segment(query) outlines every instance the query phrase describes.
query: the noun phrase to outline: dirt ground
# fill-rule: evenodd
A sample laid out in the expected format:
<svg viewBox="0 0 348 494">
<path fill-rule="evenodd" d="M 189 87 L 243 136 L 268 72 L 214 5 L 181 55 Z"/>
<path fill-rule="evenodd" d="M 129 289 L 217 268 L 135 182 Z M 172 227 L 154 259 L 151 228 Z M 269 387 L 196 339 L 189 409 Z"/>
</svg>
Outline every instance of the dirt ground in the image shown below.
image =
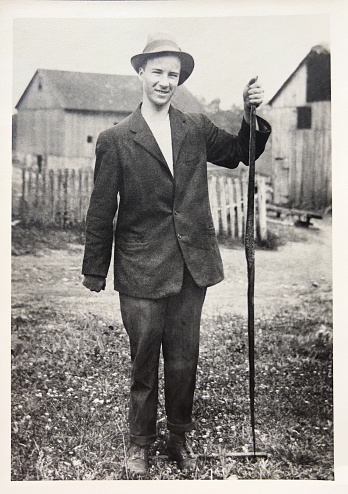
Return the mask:
<svg viewBox="0 0 348 494">
<path fill-rule="evenodd" d="M 312 293 L 323 300 L 332 299 L 331 272 L 331 218 L 326 218 L 307 229 L 291 226 L 271 227 L 277 229 L 280 239 L 284 233 L 286 237 L 285 244 L 274 250 L 257 250 L 255 258 L 256 281 L 255 286 L 255 321 L 267 314 L 269 316 L 283 309 L 301 310 L 301 298 Z M 113 289 L 112 277 L 113 273 L 112 268 L 108 277 L 106 290 L 98 294 L 87 291 L 81 284 L 81 266 L 84 247 L 78 243 L 66 244 L 65 248 L 56 250 L 42 246 L 34 253 L 12 256 L 12 304 L 13 316 L 30 320 L 30 312 L 47 306 L 60 312 L 92 314 L 105 318 L 109 318 L 111 323 L 120 320 L 118 295 Z M 246 265 L 244 249 L 240 247 L 230 248 L 222 246 L 221 251 L 225 272 L 225 280 L 219 284 L 208 289 L 202 317 L 226 312 L 241 315 L 247 315 L 247 282 Z"/>
</svg>

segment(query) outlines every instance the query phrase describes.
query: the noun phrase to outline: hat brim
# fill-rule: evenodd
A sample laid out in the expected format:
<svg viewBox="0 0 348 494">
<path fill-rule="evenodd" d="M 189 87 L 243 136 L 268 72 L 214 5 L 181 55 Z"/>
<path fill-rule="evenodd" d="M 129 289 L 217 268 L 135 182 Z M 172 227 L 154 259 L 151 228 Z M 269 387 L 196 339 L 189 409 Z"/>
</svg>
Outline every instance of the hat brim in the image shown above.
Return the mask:
<svg viewBox="0 0 348 494">
<path fill-rule="evenodd" d="M 145 62 L 146 60 L 155 56 L 175 55 L 180 59 L 181 63 L 181 67 L 178 85 L 183 84 L 188 78 L 191 74 L 194 68 L 194 60 L 192 56 L 186 52 L 165 50 L 165 51 L 143 53 L 136 55 L 131 58 L 131 63 L 136 72 L 138 73 L 140 68 Z"/>
</svg>

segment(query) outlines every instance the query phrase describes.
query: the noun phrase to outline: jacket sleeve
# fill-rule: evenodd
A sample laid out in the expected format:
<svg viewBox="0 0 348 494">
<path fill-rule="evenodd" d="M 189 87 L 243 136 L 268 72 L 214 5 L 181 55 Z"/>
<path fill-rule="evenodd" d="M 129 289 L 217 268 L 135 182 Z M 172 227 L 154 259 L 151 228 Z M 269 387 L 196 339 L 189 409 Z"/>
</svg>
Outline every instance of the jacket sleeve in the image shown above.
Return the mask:
<svg viewBox="0 0 348 494">
<path fill-rule="evenodd" d="M 207 156 L 207 160 L 214 164 L 228 168 L 236 168 L 241 161 L 248 166 L 249 158 L 249 141 L 250 127 L 243 118 L 242 124 L 240 129 L 238 135 L 233 135 L 216 126 L 204 115 L 202 115 L 203 121 L 206 144 Z M 258 116 L 257 117 L 259 128 L 256 132 L 255 155 L 256 159 L 263 153 L 267 141 L 271 133 L 271 128 L 268 122 Z"/>
<path fill-rule="evenodd" d="M 93 275 L 103 277 L 107 276 L 111 258 L 113 238 L 113 222 L 117 209 L 117 196 L 119 188 L 119 178 L 116 148 L 113 135 L 107 131 L 100 134 L 97 141 L 96 150 L 96 158 L 94 174 L 94 187 L 91 196 L 86 218 L 86 232 L 85 249 L 82 270 L 82 274 L 87 275 Z"/>
</svg>

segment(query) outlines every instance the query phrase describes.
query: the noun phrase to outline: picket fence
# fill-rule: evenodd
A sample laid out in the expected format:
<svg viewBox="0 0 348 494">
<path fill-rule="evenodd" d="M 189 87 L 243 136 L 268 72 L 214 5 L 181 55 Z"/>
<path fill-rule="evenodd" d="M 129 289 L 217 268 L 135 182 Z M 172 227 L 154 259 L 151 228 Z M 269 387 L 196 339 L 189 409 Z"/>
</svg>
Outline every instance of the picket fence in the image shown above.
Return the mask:
<svg viewBox="0 0 348 494">
<path fill-rule="evenodd" d="M 41 172 L 23 168 L 22 172 L 21 191 L 18 203 L 18 215 L 24 224 L 36 223 L 46 226 L 55 226 L 59 228 L 67 228 L 77 225 L 83 226 L 93 185 L 93 171 L 89 169 L 65 169 L 49 170 Z M 220 236 L 242 239 L 245 232 L 247 193 L 247 181 L 242 178 L 235 178 L 212 174 L 208 177 L 209 195 L 212 215 L 216 233 Z M 256 179 L 255 200 L 255 237 L 263 240 L 267 239 L 266 206 L 267 183 L 264 177 L 258 175 Z"/>
</svg>

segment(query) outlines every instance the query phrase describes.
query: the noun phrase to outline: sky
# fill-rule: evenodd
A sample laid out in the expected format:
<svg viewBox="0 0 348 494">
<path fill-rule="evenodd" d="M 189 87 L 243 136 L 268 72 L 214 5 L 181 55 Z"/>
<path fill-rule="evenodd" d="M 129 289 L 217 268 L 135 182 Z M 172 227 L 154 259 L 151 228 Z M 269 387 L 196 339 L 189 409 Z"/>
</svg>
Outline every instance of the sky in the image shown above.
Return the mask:
<svg viewBox="0 0 348 494">
<path fill-rule="evenodd" d="M 12 106 L 14 107 L 37 69 L 50 69 L 132 75 L 136 74 L 129 63 L 132 56 L 143 51 L 148 34 L 159 32 L 167 33 L 174 37 L 183 51 L 189 52 L 195 58 L 195 70 L 185 85 L 195 95 L 209 102 L 216 98 L 221 100 L 220 108 L 227 109 L 234 105 L 241 105 L 243 88 L 251 78 L 257 75 L 265 90 L 265 103 L 269 100 L 314 46 L 320 44 L 330 45 L 330 16 L 326 14 L 310 15 L 227 16 L 223 17 L 193 17 L 145 18 L 141 17 L 123 18 L 96 18 L 32 17 L 15 18 L 13 26 L 13 91 Z"/>
</svg>

